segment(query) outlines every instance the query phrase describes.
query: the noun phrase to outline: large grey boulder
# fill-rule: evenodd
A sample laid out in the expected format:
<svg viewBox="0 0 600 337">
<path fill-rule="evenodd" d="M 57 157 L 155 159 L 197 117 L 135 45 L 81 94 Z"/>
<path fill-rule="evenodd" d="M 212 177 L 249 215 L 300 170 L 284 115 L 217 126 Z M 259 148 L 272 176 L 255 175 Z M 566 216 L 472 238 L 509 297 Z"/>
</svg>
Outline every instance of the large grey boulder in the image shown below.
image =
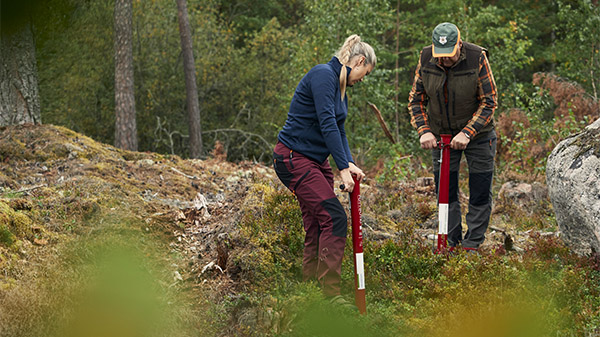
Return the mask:
<svg viewBox="0 0 600 337">
<path fill-rule="evenodd" d="M 546 171 L 547 184 L 551 201 L 556 214 L 557 221 L 565 242 L 577 253 L 583 255 L 600 254 L 600 118 L 582 132 L 563 141 L 554 149 L 548 159 Z"/>
</svg>

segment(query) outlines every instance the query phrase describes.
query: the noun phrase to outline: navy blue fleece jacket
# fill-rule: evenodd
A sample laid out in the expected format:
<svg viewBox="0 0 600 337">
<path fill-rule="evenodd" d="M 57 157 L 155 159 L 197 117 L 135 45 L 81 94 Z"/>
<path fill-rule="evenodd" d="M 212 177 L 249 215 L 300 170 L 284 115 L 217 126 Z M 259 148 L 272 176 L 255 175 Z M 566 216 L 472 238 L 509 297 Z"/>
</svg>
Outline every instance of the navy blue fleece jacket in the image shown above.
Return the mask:
<svg viewBox="0 0 600 337">
<path fill-rule="evenodd" d="M 295 91 L 289 110 L 286 122 L 278 137 L 281 142 L 293 151 L 298 152 L 320 163 L 326 160 L 330 153 L 333 157 L 337 167 L 341 170 L 347 168 L 349 162 L 353 162 L 344 128 L 344 123 L 348 113 L 347 96 L 341 101 L 339 78 L 342 65 L 337 58 L 333 57 L 327 64 L 320 64 L 312 68 L 300 81 Z M 351 68 L 347 67 L 347 73 L 350 74 Z"/>
</svg>

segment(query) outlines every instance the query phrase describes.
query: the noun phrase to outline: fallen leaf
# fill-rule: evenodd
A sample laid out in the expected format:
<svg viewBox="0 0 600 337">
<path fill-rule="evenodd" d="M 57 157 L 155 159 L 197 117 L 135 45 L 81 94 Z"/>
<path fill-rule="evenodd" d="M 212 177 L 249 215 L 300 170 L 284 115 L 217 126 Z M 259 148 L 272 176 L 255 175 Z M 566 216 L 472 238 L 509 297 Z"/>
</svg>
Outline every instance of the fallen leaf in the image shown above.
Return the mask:
<svg viewBox="0 0 600 337">
<path fill-rule="evenodd" d="M 40 239 L 34 238 L 34 242 L 33 243 L 40 246 L 43 246 L 48 244 L 48 241 L 44 239 Z"/>
</svg>

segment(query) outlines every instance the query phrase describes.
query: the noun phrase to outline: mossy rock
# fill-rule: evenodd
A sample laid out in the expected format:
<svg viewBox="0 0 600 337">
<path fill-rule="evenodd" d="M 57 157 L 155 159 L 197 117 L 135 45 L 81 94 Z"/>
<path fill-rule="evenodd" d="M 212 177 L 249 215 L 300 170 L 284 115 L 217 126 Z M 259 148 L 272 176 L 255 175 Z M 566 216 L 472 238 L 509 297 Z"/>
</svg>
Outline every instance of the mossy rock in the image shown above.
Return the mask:
<svg viewBox="0 0 600 337">
<path fill-rule="evenodd" d="M 16 236 L 9 230 L 7 226 L 0 224 L 0 244 L 7 246 L 11 246 L 16 240 Z"/>
<path fill-rule="evenodd" d="M 24 160 L 32 160 L 35 158 L 26 147 L 24 143 L 17 139 L 11 137 L 0 142 L 0 161 L 5 162 L 5 161 Z"/>
<path fill-rule="evenodd" d="M 591 129 L 586 132 L 582 133 L 579 137 L 573 144 L 581 147 L 576 156 L 577 159 L 584 154 L 589 152 L 591 150 L 593 155 L 600 158 L 600 129 Z"/>
<path fill-rule="evenodd" d="M 4 202 L 0 202 L 0 242 L 10 246 L 15 240 L 15 238 L 21 238 L 30 236 L 33 223 L 31 219 L 26 215 L 19 211 L 16 211 Z"/>
<path fill-rule="evenodd" d="M 16 189 L 18 185 L 13 178 L 10 177 L 5 174 L 4 172 L 0 171 L 0 187 L 7 187 L 11 189 Z M 1 159 L 1 154 L 0 157 Z"/>
<path fill-rule="evenodd" d="M 19 198 L 21 197 L 17 198 L 9 199 L 8 202 L 9 207 L 15 210 L 26 210 L 28 211 L 32 209 L 32 205 L 31 201 L 25 198 Z"/>
</svg>

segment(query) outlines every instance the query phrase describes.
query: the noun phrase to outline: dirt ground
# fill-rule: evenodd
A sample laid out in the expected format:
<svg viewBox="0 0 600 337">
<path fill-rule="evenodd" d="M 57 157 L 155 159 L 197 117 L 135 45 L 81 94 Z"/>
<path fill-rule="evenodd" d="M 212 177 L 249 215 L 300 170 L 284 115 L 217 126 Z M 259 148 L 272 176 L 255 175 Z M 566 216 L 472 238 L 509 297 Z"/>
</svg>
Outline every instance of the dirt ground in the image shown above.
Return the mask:
<svg viewBox="0 0 600 337">
<path fill-rule="evenodd" d="M 243 277 L 230 270 L 226 272 L 231 255 L 244 249 L 231 249 L 231 243 L 239 241 L 239 229 L 237 225 L 242 217 L 249 190 L 258 182 L 279 189 L 283 188 L 271 167 L 258 163 L 245 162 L 236 164 L 225 161 L 223 151 L 217 147 L 208 160 L 184 160 L 177 156 L 125 151 L 100 143 L 65 128 L 48 125 L 27 125 L 0 128 L 0 203 L 8 206 L 0 210 L 0 224 L 10 231 L 19 248 L 5 244 L 0 246 L 0 264 L 3 268 L 17 260 L 25 261 L 45 252 L 51 254 L 53 245 L 85 233 L 85 222 L 96 214 L 119 209 L 126 210 L 143 224 L 141 230 L 162 236 L 172 248 L 187 257 L 188 265 L 177 271 L 175 278 L 206 280 L 202 275 L 213 275 L 211 286 L 221 294 L 244 284 Z M 412 226 L 419 239 L 433 247 L 437 224 L 437 212 L 433 179 L 425 177 L 392 186 L 381 186 L 373 179 L 368 179 L 361 187 L 364 240 L 381 240 L 396 237 L 399 224 Z M 510 200 L 496 198 L 493 219 L 482 251 L 522 250 L 530 231 L 519 231 L 519 225 L 506 220 L 519 213 L 526 214 L 531 205 L 517 206 Z M 19 282 L 18 273 L 5 273 L 4 282 Z M 348 206 L 348 195 L 336 190 L 343 204 Z M 8 219 L 15 214 L 25 215 L 23 223 Z M 467 196 L 461 195 L 463 205 L 467 203 Z M 381 200 L 395 200 L 388 206 Z M 553 230 L 541 235 L 557 235 Z"/>
</svg>

